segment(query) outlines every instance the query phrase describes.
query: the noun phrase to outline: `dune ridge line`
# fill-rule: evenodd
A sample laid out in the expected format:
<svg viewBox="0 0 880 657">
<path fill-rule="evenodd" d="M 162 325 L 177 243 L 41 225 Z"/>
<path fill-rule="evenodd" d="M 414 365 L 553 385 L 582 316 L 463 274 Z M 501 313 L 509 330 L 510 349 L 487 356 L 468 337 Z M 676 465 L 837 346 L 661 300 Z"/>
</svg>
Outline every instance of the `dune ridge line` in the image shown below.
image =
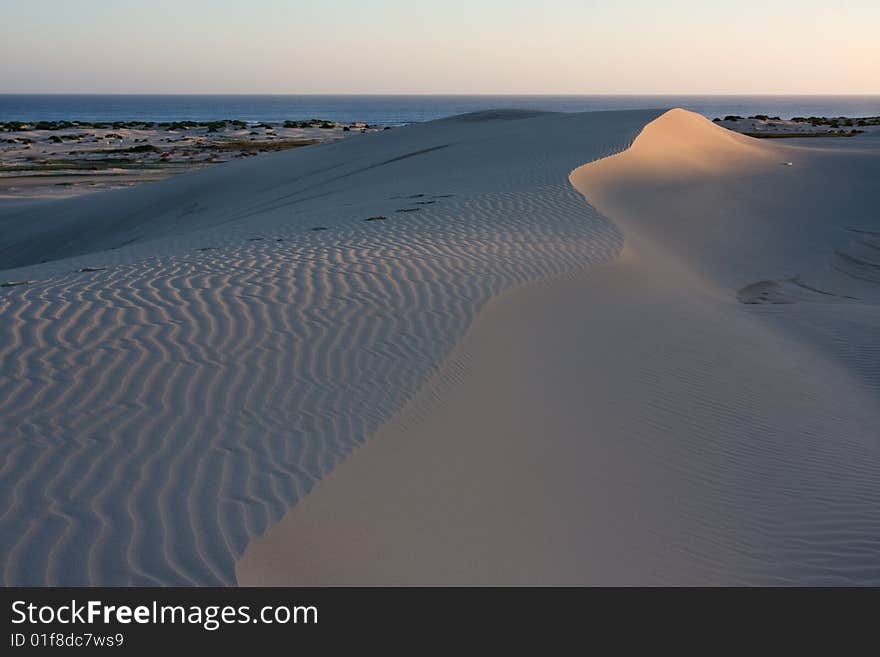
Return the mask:
<svg viewBox="0 0 880 657">
<path fill-rule="evenodd" d="M 689 112 L 674 109 L 646 125 L 629 149 L 572 170 L 570 183 L 624 232 L 623 248 L 611 262 L 510 290 L 488 302 L 443 366 L 410 402 L 263 536 L 252 541 L 237 565 L 238 583 L 249 585 L 638 585 L 653 584 L 876 585 L 880 580 L 880 373 L 876 337 L 880 328 L 880 286 L 865 276 L 876 231 L 880 150 L 869 140 L 856 147 L 768 144 L 730 133 Z M 786 302 L 759 293 L 742 300 L 741 289 L 753 281 L 792 278 L 835 295 L 777 292 Z M 840 253 L 857 253 L 863 269 L 857 273 L 840 266 Z"/>
<path fill-rule="evenodd" d="M 566 176 L 578 163 L 625 149 L 657 111 L 507 117 L 428 123 L 351 140 L 230 163 L 136 188 L 27 207 L 0 216 L 5 241 L 0 247 L 4 278 L 33 282 L 0 291 L 0 437 L 5 455 L 0 470 L 0 564 L 6 585 L 106 585 L 235 584 L 235 562 L 250 541 L 276 522 L 413 395 L 453 348 L 479 309 L 502 290 L 614 258 L 622 242 L 620 233 L 571 189 Z"/>
</svg>

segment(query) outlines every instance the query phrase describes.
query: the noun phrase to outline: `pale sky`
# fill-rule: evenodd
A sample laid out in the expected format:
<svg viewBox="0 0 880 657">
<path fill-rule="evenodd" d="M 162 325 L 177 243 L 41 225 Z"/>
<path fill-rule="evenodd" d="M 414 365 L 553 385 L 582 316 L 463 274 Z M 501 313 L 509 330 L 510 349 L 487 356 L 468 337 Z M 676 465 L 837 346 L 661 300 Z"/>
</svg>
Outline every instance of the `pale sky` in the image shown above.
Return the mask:
<svg viewBox="0 0 880 657">
<path fill-rule="evenodd" d="M 0 0 L 0 93 L 616 93 L 880 94 L 880 0 L 543 0 L 56 0 Z"/>
</svg>

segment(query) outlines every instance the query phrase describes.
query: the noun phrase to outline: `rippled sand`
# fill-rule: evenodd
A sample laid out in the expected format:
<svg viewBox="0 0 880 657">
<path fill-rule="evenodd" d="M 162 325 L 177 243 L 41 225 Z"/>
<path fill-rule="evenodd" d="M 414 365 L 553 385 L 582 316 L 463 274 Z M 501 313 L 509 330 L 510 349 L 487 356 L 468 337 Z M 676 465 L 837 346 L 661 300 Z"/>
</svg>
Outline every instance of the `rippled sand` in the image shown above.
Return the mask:
<svg viewBox="0 0 880 657">
<path fill-rule="evenodd" d="M 573 168 L 625 149 L 658 111 L 565 115 L 504 112 L 454 118 L 222 165 L 141 187 L 14 209 L 0 215 L 0 310 L 0 434 L 4 456 L 0 470 L 0 559 L 4 584 L 235 584 L 235 560 L 321 479 L 413 397 L 451 352 L 481 308 L 502 291 L 612 260 L 622 245 L 621 231 L 591 208 L 567 180 Z"/>
</svg>

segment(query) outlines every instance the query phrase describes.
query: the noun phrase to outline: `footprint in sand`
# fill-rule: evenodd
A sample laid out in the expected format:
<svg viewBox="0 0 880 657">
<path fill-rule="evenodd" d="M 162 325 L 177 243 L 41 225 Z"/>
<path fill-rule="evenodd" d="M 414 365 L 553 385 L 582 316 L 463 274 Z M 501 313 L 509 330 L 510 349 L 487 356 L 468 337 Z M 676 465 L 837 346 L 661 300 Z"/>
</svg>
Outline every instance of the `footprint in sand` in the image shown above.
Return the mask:
<svg viewBox="0 0 880 657">
<path fill-rule="evenodd" d="M 106 267 L 84 267 L 77 270 L 78 273 L 85 273 L 103 271 L 107 269 Z"/>
<path fill-rule="evenodd" d="M 327 227 L 323 226 L 316 226 L 309 229 L 312 231 L 322 231 L 327 230 Z"/>
<path fill-rule="evenodd" d="M 427 195 L 423 193 L 420 193 L 407 196 L 400 195 L 389 197 L 387 198 L 390 200 L 405 199 L 403 198 L 411 199 L 422 198 Z M 432 194 L 428 197 L 434 199 L 446 198 L 450 198 L 454 196 L 454 194 Z"/>
<path fill-rule="evenodd" d="M 400 209 L 398 209 L 395 211 L 399 213 L 406 212 L 416 212 L 421 210 L 421 208 L 404 208 Z"/>
<path fill-rule="evenodd" d="M 379 221 L 384 220 L 387 218 L 385 216 L 381 215 L 376 215 L 378 216 L 374 216 L 366 218 L 365 221 Z"/>
</svg>

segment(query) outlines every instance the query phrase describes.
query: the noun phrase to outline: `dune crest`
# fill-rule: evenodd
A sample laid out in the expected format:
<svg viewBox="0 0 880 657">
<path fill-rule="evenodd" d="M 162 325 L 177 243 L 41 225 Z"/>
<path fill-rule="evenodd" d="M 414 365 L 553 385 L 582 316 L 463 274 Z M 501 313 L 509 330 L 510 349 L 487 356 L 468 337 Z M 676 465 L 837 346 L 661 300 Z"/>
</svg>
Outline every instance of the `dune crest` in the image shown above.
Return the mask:
<svg viewBox="0 0 880 657">
<path fill-rule="evenodd" d="M 589 198 L 603 185 L 637 180 L 654 185 L 670 184 L 708 175 L 730 175 L 770 163 L 778 165 L 774 149 L 761 141 L 720 127 L 700 115 L 681 109 L 672 109 L 648 124 L 627 151 L 599 162 L 588 163 L 572 172 L 572 184 Z"/>
<path fill-rule="evenodd" d="M 588 201 L 622 229 L 625 242 L 620 258 L 582 273 L 517 289 L 490 302 L 444 365 L 412 401 L 262 537 L 252 541 L 237 566 L 238 583 L 267 585 L 598 584 L 878 584 L 880 543 L 880 373 L 876 343 L 880 320 L 872 281 L 853 282 L 847 302 L 814 292 L 808 303 L 744 303 L 741 289 L 759 280 L 829 281 L 841 239 L 878 234 L 880 152 L 870 142 L 842 147 L 769 144 L 732 134 L 691 113 L 674 109 L 647 125 L 628 150 L 577 168 L 569 179 Z M 870 245 L 861 239 L 863 268 L 870 269 Z"/>
</svg>

